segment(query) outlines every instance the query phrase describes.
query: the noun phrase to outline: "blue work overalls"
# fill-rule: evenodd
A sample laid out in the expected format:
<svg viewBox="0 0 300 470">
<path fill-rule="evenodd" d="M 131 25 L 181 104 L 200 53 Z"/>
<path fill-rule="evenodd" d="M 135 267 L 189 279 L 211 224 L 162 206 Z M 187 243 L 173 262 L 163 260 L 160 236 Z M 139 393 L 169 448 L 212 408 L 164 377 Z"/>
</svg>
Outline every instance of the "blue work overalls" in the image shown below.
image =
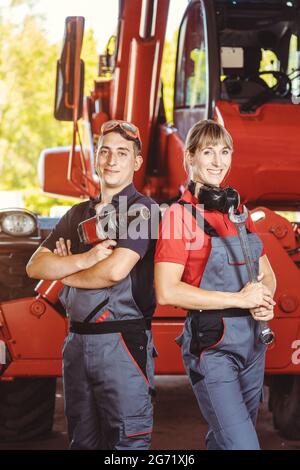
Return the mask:
<svg viewBox="0 0 300 470">
<path fill-rule="evenodd" d="M 151 395 L 154 388 L 154 376 L 152 335 L 149 323 L 145 321 L 142 313 L 136 304 L 132 295 L 130 274 L 124 280 L 107 289 L 79 289 L 65 287 L 61 296 L 61 300 L 70 318 L 70 331 L 63 346 L 63 374 L 65 401 L 65 413 L 67 418 L 70 449 L 145 450 L 150 448 L 153 416 Z"/>
<path fill-rule="evenodd" d="M 248 310 L 238 309 L 227 309 L 223 310 L 189 311 L 182 334 L 176 341 L 181 346 L 184 364 L 201 411 L 209 426 L 206 442 L 207 448 L 211 450 L 224 449 L 231 450 L 260 449 L 255 427 L 258 409 L 262 395 L 266 346 L 259 341 L 259 323 L 255 321 Z M 199 287 L 210 291 L 239 292 L 248 281 L 248 276 L 238 236 L 219 237 L 215 230 L 205 221 L 204 230 L 208 228 L 211 239 L 211 251 Z M 248 234 L 257 274 L 259 266 L 259 258 L 262 252 L 262 243 L 256 234 Z"/>
</svg>

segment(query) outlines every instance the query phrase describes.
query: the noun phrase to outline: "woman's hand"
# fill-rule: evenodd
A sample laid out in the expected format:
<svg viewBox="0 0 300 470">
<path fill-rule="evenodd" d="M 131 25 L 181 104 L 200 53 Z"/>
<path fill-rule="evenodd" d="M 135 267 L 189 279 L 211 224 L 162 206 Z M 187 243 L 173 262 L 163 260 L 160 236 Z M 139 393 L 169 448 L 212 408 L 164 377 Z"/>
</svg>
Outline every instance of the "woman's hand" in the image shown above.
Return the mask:
<svg viewBox="0 0 300 470">
<path fill-rule="evenodd" d="M 251 309 L 250 308 L 250 312 L 255 321 L 269 321 L 273 319 L 274 317 L 274 308 L 270 308 L 266 309 L 263 307 L 259 307 Z"/>
<path fill-rule="evenodd" d="M 261 306 L 249 309 L 252 316 L 256 321 L 268 321 L 273 319 L 274 317 L 274 306 L 270 305 L 266 308 L 262 306 Z M 263 286 L 265 294 L 273 298 L 272 293 L 268 288 L 267 286 L 263 284 Z M 262 279 L 263 275 L 259 275 L 258 279 Z"/>
<path fill-rule="evenodd" d="M 264 315 L 266 316 L 265 310 L 272 310 L 276 304 L 268 287 L 262 284 L 263 274 L 258 275 L 258 283 L 247 283 L 244 287 L 239 293 L 240 307 L 247 309 L 254 309 L 258 308 L 265 309 L 260 312 L 265 312 Z"/>
</svg>

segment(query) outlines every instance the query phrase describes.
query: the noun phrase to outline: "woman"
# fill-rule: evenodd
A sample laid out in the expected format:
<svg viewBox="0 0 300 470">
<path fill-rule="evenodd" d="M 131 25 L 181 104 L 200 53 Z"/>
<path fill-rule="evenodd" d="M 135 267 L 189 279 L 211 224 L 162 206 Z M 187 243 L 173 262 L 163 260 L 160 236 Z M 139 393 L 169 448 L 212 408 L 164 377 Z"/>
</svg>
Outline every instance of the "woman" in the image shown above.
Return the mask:
<svg viewBox="0 0 300 470">
<path fill-rule="evenodd" d="M 259 449 L 255 425 L 258 409 L 262 394 L 266 346 L 259 341 L 260 327 L 259 320 L 272 320 L 275 303 L 273 299 L 276 284 L 275 277 L 253 223 L 249 216 L 246 225 L 254 264 L 259 282 L 250 284 L 236 228 L 228 216 L 228 208 L 232 205 L 237 209 L 242 209 L 237 192 L 231 188 L 224 189 L 220 187 L 231 167 L 233 146 L 231 137 L 225 128 L 213 121 L 208 120 L 194 124 L 187 136 L 184 162 L 190 178 L 190 183 L 179 201 L 166 210 L 162 221 L 155 259 L 155 283 L 158 302 L 187 309 L 188 313 L 182 334 L 176 341 L 181 346 L 184 364 L 202 413 L 209 425 L 206 443 L 208 449 Z"/>
</svg>

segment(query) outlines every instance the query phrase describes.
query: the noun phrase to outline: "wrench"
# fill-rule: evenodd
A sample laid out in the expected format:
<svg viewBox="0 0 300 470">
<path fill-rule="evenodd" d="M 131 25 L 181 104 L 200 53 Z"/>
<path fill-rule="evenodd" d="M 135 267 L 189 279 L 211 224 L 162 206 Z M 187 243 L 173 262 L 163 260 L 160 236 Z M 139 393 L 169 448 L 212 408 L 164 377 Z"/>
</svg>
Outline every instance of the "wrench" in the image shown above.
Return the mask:
<svg viewBox="0 0 300 470">
<path fill-rule="evenodd" d="M 239 239 L 243 253 L 244 259 L 246 266 L 248 274 L 249 281 L 252 283 L 258 282 L 253 262 L 252 263 L 253 258 L 248 238 L 245 224 L 248 217 L 248 209 L 244 206 L 242 214 L 235 214 L 234 210 L 234 206 L 229 207 L 229 218 L 235 225 L 237 229 Z M 267 321 L 263 320 L 259 321 L 260 333 L 259 338 L 262 343 L 268 345 L 274 341 L 275 337 L 274 333 L 269 326 Z"/>
</svg>

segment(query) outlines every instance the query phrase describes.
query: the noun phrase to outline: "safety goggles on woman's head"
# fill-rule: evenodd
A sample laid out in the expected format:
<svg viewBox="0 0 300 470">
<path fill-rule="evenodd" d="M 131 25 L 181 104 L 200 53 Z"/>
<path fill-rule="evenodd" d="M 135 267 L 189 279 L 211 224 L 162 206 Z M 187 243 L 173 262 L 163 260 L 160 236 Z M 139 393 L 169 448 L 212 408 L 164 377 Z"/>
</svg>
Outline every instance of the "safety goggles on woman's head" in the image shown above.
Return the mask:
<svg viewBox="0 0 300 470">
<path fill-rule="evenodd" d="M 113 132 L 116 128 L 120 128 L 125 135 L 131 140 L 133 140 L 137 142 L 141 148 L 142 145 L 140 137 L 139 130 L 135 125 L 126 121 L 118 120 L 112 120 L 105 122 L 101 127 L 101 134 L 104 135 L 110 132 Z"/>
</svg>

